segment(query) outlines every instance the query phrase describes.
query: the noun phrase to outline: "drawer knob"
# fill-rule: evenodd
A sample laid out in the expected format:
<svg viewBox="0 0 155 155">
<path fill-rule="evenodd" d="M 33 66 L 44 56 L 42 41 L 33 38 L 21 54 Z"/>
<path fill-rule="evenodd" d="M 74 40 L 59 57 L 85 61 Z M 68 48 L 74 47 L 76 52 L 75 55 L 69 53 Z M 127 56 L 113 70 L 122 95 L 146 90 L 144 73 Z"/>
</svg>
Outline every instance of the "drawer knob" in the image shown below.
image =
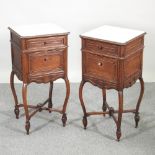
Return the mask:
<svg viewBox="0 0 155 155">
<path fill-rule="evenodd" d="M 48 43 L 44 42 L 44 46 L 45 45 Z"/>
<path fill-rule="evenodd" d="M 99 61 L 98 66 L 102 66 L 103 65 L 101 61 L 100 63 Z"/>
<path fill-rule="evenodd" d="M 101 46 L 98 47 L 100 51 L 101 50 L 104 48 Z"/>
<path fill-rule="evenodd" d="M 44 58 L 44 61 L 47 61 L 47 58 Z"/>
</svg>

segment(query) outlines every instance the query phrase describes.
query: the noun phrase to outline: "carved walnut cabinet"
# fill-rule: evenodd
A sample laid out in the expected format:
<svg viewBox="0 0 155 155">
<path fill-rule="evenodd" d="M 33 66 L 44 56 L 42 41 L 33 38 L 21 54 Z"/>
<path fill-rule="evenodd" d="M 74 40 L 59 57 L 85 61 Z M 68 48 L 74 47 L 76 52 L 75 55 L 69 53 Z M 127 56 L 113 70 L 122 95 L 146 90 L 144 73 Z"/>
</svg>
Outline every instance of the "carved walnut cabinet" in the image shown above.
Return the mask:
<svg viewBox="0 0 155 155">
<path fill-rule="evenodd" d="M 85 33 L 80 36 L 82 40 L 82 80 L 79 91 L 79 96 L 84 114 L 83 121 L 85 130 L 87 126 L 87 117 L 91 115 L 102 115 L 109 114 L 114 120 L 116 124 L 117 128 L 116 135 L 117 135 L 117 139 L 119 142 L 121 135 L 121 127 L 122 113 L 132 112 L 135 113 L 135 117 L 136 127 L 138 126 L 138 122 L 140 118 L 139 115 L 139 108 L 142 98 L 144 90 L 144 83 L 142 77 L 143 52 L 144 44 L 144 38 L 145 32 L 130 29 L 111 26 L 106 25 Z M 85 106 L 83 99 L 82 92 L 85 82 L 89 82 L 98 87 L 102 89 L 103 99 L 103 104 L 101 112 L 87 112 Z M 125 110 L 123 108 L 123 89 L 132 86 L 135 82 L 139 78 L 141 86 L 141 90 L 139 98 L 135 109 L 131 109 Z M 119 101 L 118 106 L 118 110 L 114 110 L 114 108 L 108 105 L 106 99 L 106 89 L 114 89 L 118 91 L 118 95 Z M 118 115 L 117 117 L 115 116 L 116 112 Z"/>
<path fill-rule="evenodd" d="M 26 118 L 26 122 L 25 127 L 28 135 L 29 134 L 30 124 L 30 120 L 33 115 L 39 111 L 46 110 L 50 112 L 54 111 L 62 114 L 62 118 L 63 126 L 65 126 L 67 118 L 66 115 L 66 108 L 69 96 L 70 90 L 69 82 L 67 76 L 67 52 L 68 42 L 67 44 L 68 39 L 67 38 L 69 33 L 62 28 L 54 24 L 33 24 L 35 25 L 21 26 L 15 26 L 9 27 L 11 38 L 11 44 L 12 66 L 12 70 L 10 78 L 10 83 L 15 102 L 15 111 L 17 120 L 19 116 L 19 108 L 24 107 Z M 49 98 L 43 103 L 39 104 L 35 106 L 27 103 L 27 85 L 32 82 L 41 83 L 50 83 L 49 94 Z M 66 96 L 62 110 L 58 109 L 54 109 L 52 106 L 52 99 L 53 81 L 59 78 L 64 78 L 66 85 Z M 14 74 L 23 82 L 22 93 L 23 100 L 23 104 L 19 104 L 14 85 Z M 29 108 L 34 109 L 32 113 L 29 112 Z M 43 106 L 48 103 L 48 108 Z"/>
</svg>

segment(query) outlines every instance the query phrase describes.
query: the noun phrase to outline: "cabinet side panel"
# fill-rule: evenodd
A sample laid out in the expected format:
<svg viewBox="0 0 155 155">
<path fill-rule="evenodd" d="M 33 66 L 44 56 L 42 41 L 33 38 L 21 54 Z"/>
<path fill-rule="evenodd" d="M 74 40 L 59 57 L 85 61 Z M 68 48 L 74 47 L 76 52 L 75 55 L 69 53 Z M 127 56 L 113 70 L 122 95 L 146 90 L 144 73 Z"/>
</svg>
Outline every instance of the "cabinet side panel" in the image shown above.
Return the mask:
<svg viewBox="0 0 155 155">
<path fill-rule="evenodd" d="M 83 39 L 81 38 L 82 47 L 81 48 L 81 57 L 82 55 L 81 59 L 82 65 L 81 63 L 82 67 L 82 79 L 84 79 L 83 76 L 85 71 L 85 67 L 84 66 L 85 62 L 84 57 L 85 59 L 84 55 L 84 52 L 82 50 L 85 46 L 85 39 Z"/>
<path fill-rule="evenodd" d="M 64 45 L 66 45 L 67 47 L 63 52 L 63 64 L 65 77 L 69 76 L 68 75 L 68 35 L 67 34 L 64 38 Z"/>
<path fill-rule="evenodd" d="M 140 36 L 142 37 L 139 37 L 135 39 L 126 45 L 126 49 L 125 56 L 127 56 L 133 54 L 139 50 L 144 48 L 144 36 Z"/>
<path fill-rule="evenodd" d="M 12 63 L 12 68 L 13 70 L 16 74 L 19 79 L 22 80 L 22 60 L 21 47 L 21 43 L 20 39 L 16 34 L 12 33 L 11 34 L 11 47 Z"/>
<path fill-rule="evenodd" d="M 131 56 L 126 59 L 124 63 L 125 71 L 124 70 L 125 76 L 124 87 L 126 87 L 130 86 L 134 83 L 135 83 L 138 78 L 142 75 L 142 60 L 143 50 L 140 50 L 140 51 Z"/>
</svg>

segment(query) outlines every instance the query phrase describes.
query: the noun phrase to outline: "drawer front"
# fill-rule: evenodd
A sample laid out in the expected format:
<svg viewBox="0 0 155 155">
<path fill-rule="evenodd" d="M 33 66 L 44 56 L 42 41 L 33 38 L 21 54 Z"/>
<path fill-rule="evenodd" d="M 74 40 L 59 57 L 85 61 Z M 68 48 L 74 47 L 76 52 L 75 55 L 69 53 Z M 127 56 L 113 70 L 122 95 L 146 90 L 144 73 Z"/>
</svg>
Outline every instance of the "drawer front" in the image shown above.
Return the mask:
<svg viewBox="0 0 155 155">
<path fill-rule="evenodd" d="M 45 73 L 53 73 L 51 72 L 55 73 L 63 71 L 63 50 L 50 50 L 46 51 L 40 51 L 33 53 L 28 54 L 29 56 L 29 73 L 32 75 L 38 74 L 37 75 Z"/>
<path fill-rule="evenodd" d="M 104 80 L 110 82 L 117 82 L 117 60 L 115 59 L 109 58 L 102 56 L 96 55 L 86 52 L 84 54 L 83 69 L 84 67 L 84 74 L 95 77 L 96 78 Z"/>
<path fill-rule="evenodd" d="M 104 54 L 117 56 L 118 54 L 119 46 L 112 44 L 99 41 L 92 40 L 86 39 L 85 38 L 84 49 L 91 51 L 89 50 L 96 52 L 102 53 Z"/>
<path fill-rule="evenodd" d="M 41 38 L 29 39 L 26 41 L 27 47 L 27 49 L 32 48 L 37 48 L 48 47 L 55 46 L 59 46 L 63 45 L 61 46 L 65 45 L 65 36 L 59 36 L 55 37 L 51 37 Z"/>
</svg>

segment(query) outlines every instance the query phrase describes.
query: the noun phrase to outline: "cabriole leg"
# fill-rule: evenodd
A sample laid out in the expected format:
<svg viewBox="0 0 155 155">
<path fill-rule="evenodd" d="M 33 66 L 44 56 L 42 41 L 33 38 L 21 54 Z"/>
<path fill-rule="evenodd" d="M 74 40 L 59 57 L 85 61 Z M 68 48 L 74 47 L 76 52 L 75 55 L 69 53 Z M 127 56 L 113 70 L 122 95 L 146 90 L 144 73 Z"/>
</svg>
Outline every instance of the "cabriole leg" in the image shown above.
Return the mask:
<svg viewBox="0 0 155 155">
<path fill-rule="evenodd" d="M 23 83 L 22 90 L 23 103 L 26 117 L 25 130 L 26 128 L 27 136 L 29 134 L 30 124 L 30 120 L 28 108 L 27 101 L 27 84 Z"/>
<path fill-rule="evenodd" d="M 137 128 L 138 127 L 138 123 L 140 119 L 139 113 L 139 109 L 140 105 L 144 92 L 144 83 L 143 78 L 139 78 L 140 83 L 141 87 L 140 95 L 136 106 L 135 118 L 134 116 L 135 120 L 135 127 Z"/>
<path fill-rule="evenodd" d="M 106 89 L 102 89 L 103 101 L 102 109 L 104 113 L 107 109 L 106 102 Z M 105 114 L 104 115 L 105 117 Z"/>
<path fill-rule="evenodd" d="M 69 97 L 70 93 L 70 86 L 68 78 L 67 77 L 63 80 L 65 80 L 66 88 L 66 95 L 63 107 L 62 114 L 63 112 L 62 118 L 62 122 L 64 127 L 65 127 L 67 119 L 66 113 L 66 109 Z"/>
<path fill-rule="evenodd" d="M 12 92 L 14 99 L 15 103 L 15 107 L 14 111 L 17 119 L 19 118 L 19 113 L 18 100 L 15 89 L 14 84 L 14 73 L 15 75 L 14 71 L 12 71 L 10 77 L 10 84 Z"/>
<path fill-rule="evenodd" d="M 117 139 L 119 142 L 121 135 L 121 123 L 122 119 L 123 107 L 123 91 L 118 91 L 119 105 L 118 112 L 118 116 L 117 129 L 116 133 Z"/>
<path fill-rule="evenodd" d="M 52 108 L 53 104 L 52 103 L 52 99 L 53 85 L 53 81 L 50 82 L 49 95 L 48 108 Z M 50 109 L 49 112 L 51 113 Z"/>
<path fill-rule="evenodd" d="M 87 124 L 87 117 L 86 110 L 83 99 L 82 90 L 83 92 L 83 87 L 85 83 L 85 81 L 81 81 L 79 91 L 79 97 L 82 108 L 84 114 L 83 119 L 84 130 L 85 128 L 86 130 Z"/>
</svg>

